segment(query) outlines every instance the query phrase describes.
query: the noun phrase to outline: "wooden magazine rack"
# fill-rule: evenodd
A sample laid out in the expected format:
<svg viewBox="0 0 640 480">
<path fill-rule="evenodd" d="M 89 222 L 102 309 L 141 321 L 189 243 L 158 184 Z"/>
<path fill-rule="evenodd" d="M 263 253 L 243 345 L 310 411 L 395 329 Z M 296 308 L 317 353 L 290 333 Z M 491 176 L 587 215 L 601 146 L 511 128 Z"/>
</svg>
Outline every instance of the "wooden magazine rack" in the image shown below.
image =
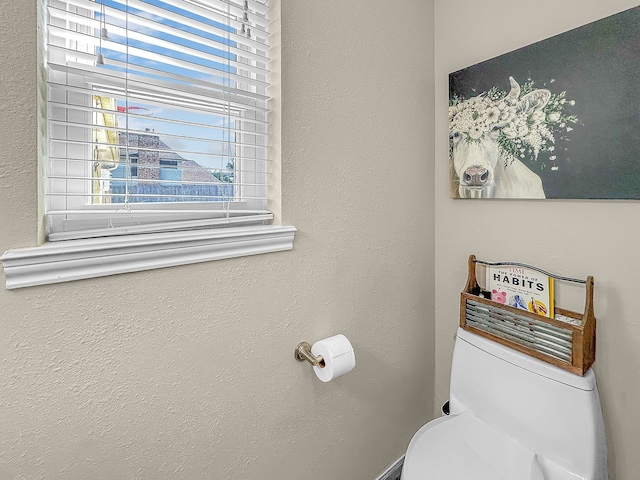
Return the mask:
<svg viewBox="0 0 640 480">
<path fill-rule="evenodd" d="M 585 374 L 595 360 L 596 324 L 593 307 L 593 297 L 594 281 L 592 275 L 583 280 L 561 277 L 544 273 L 556 279 L 585 284 L 586 290 L 585 308 L 583 314 L 556 307 L 554 318 L 550 318 L 489 300 L 480 296 L 480 290 L 476 275 L 476 263 L 491 265 L 526 265 L 505 263 L 497 264 L 477 260 L 472 254 L 468 261 L 468 280 L 460 300 L 460 326 L 467 330 L 581 376 Z M 525 266 L 541 271 L 535 267 Z"/>
</svg>

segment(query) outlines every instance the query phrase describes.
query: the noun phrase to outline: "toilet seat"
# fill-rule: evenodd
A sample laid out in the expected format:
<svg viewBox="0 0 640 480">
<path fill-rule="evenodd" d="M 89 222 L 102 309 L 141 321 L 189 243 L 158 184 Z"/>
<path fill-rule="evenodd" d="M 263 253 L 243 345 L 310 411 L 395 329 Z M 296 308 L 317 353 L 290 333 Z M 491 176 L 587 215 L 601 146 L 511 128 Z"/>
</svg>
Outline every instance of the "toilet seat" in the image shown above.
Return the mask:
<svg viewBox="0 0 640 480">
<path fill-rule="evenodd" d="M 505 435 L 469 412 L 463 414 L 436 419 L 423 427 L 415 434 L 408 448 L 402 472 L 402 480 L 544 480 L 544 476 L 536 458 L 536 454 L 515 440 Z"/>
</svg>

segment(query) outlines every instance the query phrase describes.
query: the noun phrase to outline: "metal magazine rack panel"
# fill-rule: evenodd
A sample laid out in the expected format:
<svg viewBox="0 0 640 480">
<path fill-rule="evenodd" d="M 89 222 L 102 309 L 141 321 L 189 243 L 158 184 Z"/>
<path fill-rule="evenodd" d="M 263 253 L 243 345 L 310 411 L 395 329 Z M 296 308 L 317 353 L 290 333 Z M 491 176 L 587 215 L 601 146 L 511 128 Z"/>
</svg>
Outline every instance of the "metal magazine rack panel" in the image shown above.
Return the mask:
<svg viewBox="0 0 640 480">
<path fill-rule="evenodd" d="M 460 311 L 460 326 L 467 330 L 566 370 L 578 375 L 584 375 L 595 360 L 595 343 L 596 321 L 593 308 L 593 295 L 594 281 L 591 275 L 585 280 L 569 278 L 550 274 L 532 266 L 508 262 L 496 263 L 480 261 L 472 254 L 468 261 L 468 279 L 464 290 L 461 294 Z M 585 308 L 583 314 L 555 306 L 553 319 L 506 305 L 481 297 L 476 275 L 476 263 L 488 265 L 506 265 L 519 266 L 537 270 L 557 280 L 584 284 L 586 292 Z"/>
</svg>

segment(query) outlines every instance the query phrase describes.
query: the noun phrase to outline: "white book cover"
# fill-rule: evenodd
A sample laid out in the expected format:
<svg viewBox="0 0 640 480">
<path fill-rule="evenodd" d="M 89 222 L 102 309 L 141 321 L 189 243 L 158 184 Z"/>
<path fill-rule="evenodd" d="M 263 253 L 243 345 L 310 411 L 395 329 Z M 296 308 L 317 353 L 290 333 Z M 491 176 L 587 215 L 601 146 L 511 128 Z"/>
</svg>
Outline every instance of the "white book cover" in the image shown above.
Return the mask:
<svg viewBox="0 0 640 480">
<path fill-rule="evenodd" d="M 510 306 L 551 318 L 554 316 L 554 303 L 553 278 L 535 270 L 524 267 L 507 265 L 501 266 L 486 265 L 486 289 L 490 292 L 492 301 Z"/>
</svg>

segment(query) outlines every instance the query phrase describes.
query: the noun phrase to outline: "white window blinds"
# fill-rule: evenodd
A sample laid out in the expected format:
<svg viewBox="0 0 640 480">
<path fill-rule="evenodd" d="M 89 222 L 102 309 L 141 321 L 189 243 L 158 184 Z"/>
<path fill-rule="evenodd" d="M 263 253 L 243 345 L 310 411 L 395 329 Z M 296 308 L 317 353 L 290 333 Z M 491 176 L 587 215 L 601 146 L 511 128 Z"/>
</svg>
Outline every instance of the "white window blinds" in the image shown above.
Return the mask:
<svg viewBox="0 0 640 480">
<path fill-rule="evenodd" d="M 252 223 L 265 223 L 273 217 L 266 209 L 267 164 L 267 72 L 268 0 L 47 0 L 48 154 L 46 195 L 48 239 L 55 240 Z"/>
</svg>

